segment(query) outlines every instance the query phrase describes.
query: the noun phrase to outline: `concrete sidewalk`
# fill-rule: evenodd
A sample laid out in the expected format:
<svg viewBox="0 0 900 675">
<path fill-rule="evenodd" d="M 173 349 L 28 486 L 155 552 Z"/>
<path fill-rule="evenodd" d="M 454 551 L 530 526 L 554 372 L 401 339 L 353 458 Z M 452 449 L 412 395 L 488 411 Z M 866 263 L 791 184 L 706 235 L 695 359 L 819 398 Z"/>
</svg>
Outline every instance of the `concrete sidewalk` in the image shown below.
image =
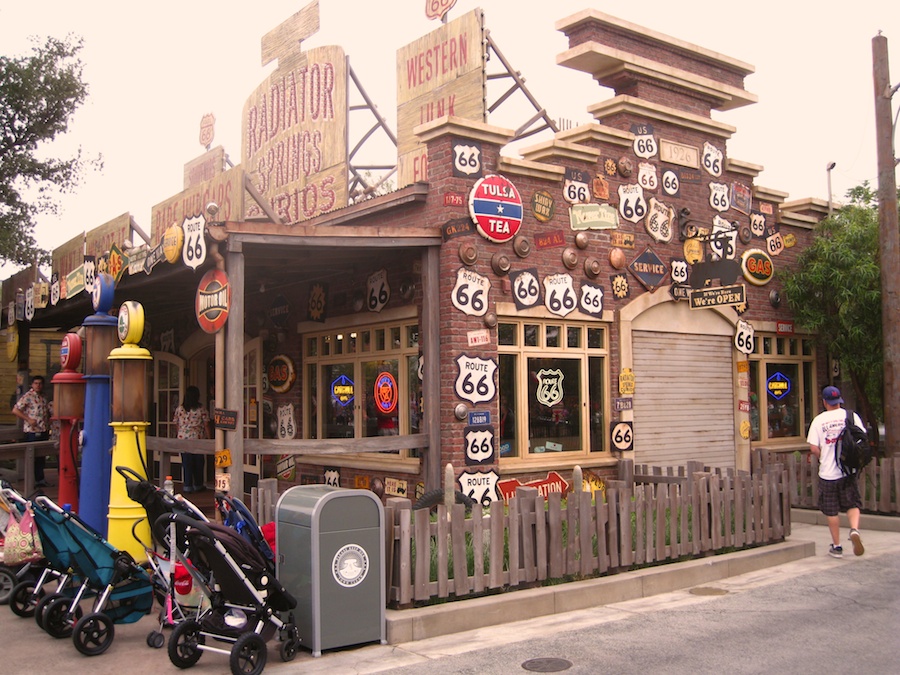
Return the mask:
<svg viewBox="0 0 900 675">
<path fill-rule="evenodd" d="M 277 645 L 270 643 L 267 671 L 341 674 L 373 673 L 427 662 L 445 655 L 528 639 L 555 630 L 563 631 L 618 614 L 615 605 L 641 606 L 648 610 L 690 597 L 690 589 L 714 587 L 748 588 L 787 576 L 807 574 L 834 564 L 851 563 L 858 559 L 836 561 L 826 555 L 830 536 L 826 525 L 817 523 L 816 512 L 793 512 L 792 535 L 784 543 L 717 556 L 664 565 L 601 578 L 416 609 L 387 611 L 387 645 L 372 644 L 326 652 L 317 659 L 302 649 L 294 662 L 284 663 L 278 658 Z M 158 626 L 150 616 L 134 624 L 115 625 L 115 639 L 106 654 L 89 659 L 76 651 L 70 639 L 54 640 L 36 626 L 33 620 L 16 617 L 8 608 L 0 608 L 0 632 L 4 637 L 4 659 L 33 673 L 90 672 L 94 675 L 118 675 L 139 668 L 151 668 L 159 672 L 181 672 L 169 662 L 165 649 L 150 649 L 145 642 L 147 634 Z M 867 550 L 863 559 L 900 551 L 900 518 L 869 516 L 860 524 Z M 228 657 L 207 653 L 191 670 L 192 674 L 228 672 Z"/>
</svg>

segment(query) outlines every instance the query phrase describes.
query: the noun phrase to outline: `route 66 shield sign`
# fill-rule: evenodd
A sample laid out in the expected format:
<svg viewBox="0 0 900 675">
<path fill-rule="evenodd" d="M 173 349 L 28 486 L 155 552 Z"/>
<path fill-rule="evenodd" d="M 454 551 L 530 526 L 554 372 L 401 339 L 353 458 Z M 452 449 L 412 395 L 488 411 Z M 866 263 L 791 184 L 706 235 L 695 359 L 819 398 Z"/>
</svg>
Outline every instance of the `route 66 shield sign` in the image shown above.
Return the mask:
<svg viewBox="0 0 900 675">
<path fill-rule="evenodd" d="M 296 427 L 294 405 L 290 403 L 277 407 L 278 439 L 292 439 L 296 437 Z"/>
<path fill-rule="evenodd" d="M 455 392 L 458 398 L 468 401 L 473 404 L 490 401 L 494 398 L 496 390 L 494 382 L 494 375 L 498 367 L 494 360 L 468 356 L 462 353 L 456 360 L 458 368 L 458 372 L 455 384 Z"/>
<path fill-rule="evenodd" d="M 494 427 L 489 425 L 482 425 L 478 426 L 468 426 L 464 428 L 465 454 L 467 465 L 485 464 L 493 462 L 494 458 Z"/>
<path fill-rule="evenodd" d="M 766 224 L 765 215 L 755 211 L 750 213 L 750 228 L 752 235 L 758 238 L 765 238 Z"/>
<path fill-rule="evenodd" d="M 656 191 L 658 187 L 658 183 L 657 170 L 656 166 L 648 162 L 639 162 L 638 183 L 645 189 L 651 191 Z"/>
<path fill-rule="evenodd" d="M 667 243 L 671 241 L 673 233 L 672 228 L 672 222 L 675 216 L 674 210 L 655 198 L 651 197 L 649 201 L 649 207 L 647 216 L 645 222 L 645 227 L 650 235 L 655 241 Z"/>
<path fill-rule="evenodd" d="M 489 290 L 491 286 L 490 279 L 465 268 L 459 268 L 457 275 L 457 281 L 452 293 L 452 303 L 457 309 L 470 316 L 484 316 L 487 310 Z"/>
<path fill-rule="evenodd" d="M 618 186 L 619 204 L 619 213 L 624 219 L 637 224 L 647 213 L 647 204 L 645 200 L 642 186 L 637 184 L 626 184 Z"/>
<path fill-rule="evenodd" d="M 453 152 L 453 172 L 455 177 L 480 177 L 482 174 L 482 163 L 481 159 L 482 153 L 480 144 L 476 143 L 462 144 L 464 143 L 455 143 L 452 148 Z"/>
<path fill-rule="evenodd" d="M 572 276 L 565 274 L 547 275 L 544 279 L 545 301 L 545 305 L 550 312 L 559 316 L 565 316 L 572 312 L 576 307 L 577 303 L 577 298 L 574 289 Z"/>
<path fill-rule="evenodd" d="M 35 307 L 34 300 L 34 291 L 33 286 L 30 286 L 25 289 L 25 319 L 29 321 L 33 320 Z"/>
<path fill-rule="evenodd" d="M 203 215 L 199 215 L 191 218 L 185 218 L 182 224 L 185 240 L 182 250 L 182 259 L 185 265 L 195 270 L 205 262 L 207 250 L 205 239 L 205 219 Z"/>
<path fill-rule="evenodd" d="M 461 492 L 486 507 L 497 498 L 497 484 L 500 476 L 493 469 L 487 472 L 465 472 L 460 475 L 458 479 Z"/>
<path fill-rule="evenodd" d="M 588 183 L 590 178 L 587 172 L 571 168 L 566 168 L 564 178 L 563 195 L 565 200 L 571 204 L 576 204 L 590 201 L 589 187 Z"/>
<path fill-rule="evenodd" d="M 518 310 L 522 310 L 536 305 L 540 300 L 541 294 L 537 271 L 536 267 L 512 272 L 509 275 L 512 286 L 513 296 L 514 301 Z"/>
<path fill-rule="evenodd" d="M 750 354 L 753 352 L 754 328 L 749 322 L 743 320 L 739 320 L 736 326 L 736 330 L 734 340 L 735 347 L 744 354 Z"/>
<path fill-rule="evenodd" d="M 60 299 L 60 289 L 59 274 L 55 272 L 51 275 L 50 296 L 50 302 L 52 306 L 56 306 Z"/>
<path fill-rule="evenodd" d="M 367 283 L 367 307 L 370 312 L 380 312 L 388 302 L 390 298 L 390 287 L 388 282 L 386 269 L 382 269 L 369 276 Z"/>
<path fill-rule="evenodd" d="M 715 177 L 721 176 L 723 159 L 723 152 L 708 142 L 704 142 L 703 153 L 701 159 L 701 163 L 706 171 L 711 175 Z"/>
<path fill-rule="evenodd" d="M 709 203 L 714 209 L 720 212 L 727 211 L 730 207 L 730 200 L 728 188 L 727 184 L 711 182 L 709 184 L 710 194 Z"/>
</svg>

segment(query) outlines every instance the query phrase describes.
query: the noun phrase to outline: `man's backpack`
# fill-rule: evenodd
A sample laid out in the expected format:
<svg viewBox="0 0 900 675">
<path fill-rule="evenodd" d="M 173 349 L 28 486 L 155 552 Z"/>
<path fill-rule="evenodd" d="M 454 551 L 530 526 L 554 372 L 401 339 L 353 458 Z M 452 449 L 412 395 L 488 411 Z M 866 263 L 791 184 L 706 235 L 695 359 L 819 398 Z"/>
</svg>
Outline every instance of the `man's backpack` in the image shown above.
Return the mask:
<svg viewBox="0 0 900 675">
<path fill-rule="evenodd" d="M 848 409 L 846 413 L 846 421 L 845 426 L 836 442 L 835 451 L 837 462 L 845 476 L 857 475 L 874 457 L 874 447 L 870 444 L 866 431 L 854 424 L 853 412 Z"/>
</svg>

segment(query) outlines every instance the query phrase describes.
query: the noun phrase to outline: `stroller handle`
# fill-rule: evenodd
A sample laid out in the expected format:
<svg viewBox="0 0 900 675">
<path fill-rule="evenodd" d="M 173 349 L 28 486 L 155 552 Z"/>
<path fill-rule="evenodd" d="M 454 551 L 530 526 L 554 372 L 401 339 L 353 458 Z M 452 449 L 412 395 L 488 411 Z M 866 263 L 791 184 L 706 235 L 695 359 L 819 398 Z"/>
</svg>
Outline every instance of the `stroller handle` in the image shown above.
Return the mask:
<svg viewBox="0 0 900 675">
<path fill-rule="evenodd" d="M 182 514 L 174 513 L 164 513 L 157 518 L 154 524 L 154 528 L 163 528 L 172 523 L 179 524 L 198 529 L 203 535 L 215 541 L 215 534 L 206 526 L 204 522 L 186 516 Z"/>
<path fill-rule="evenodd" d="M 43 495 L 39 495 L 41 496 L 36 497 L 34 501 L 37 504 L 47 509 L 52 510 L 58 513 L 63 514 L 67 512 L 64 509 L 47 497 Z"/>
<path fill-rule="evenodd" d="M 22 505 L 27 504 L 27 500 L 20 495 L 19 493 L 12 489 L 6 488 L 2 488 L 2 494 L 4 498 L 12 502 Z"/>
<path fill-rule="evenodd" d="M 125 479 L 127 480 L 131 478 L 140 482 L 147 479 L 143 476 L 142 476 L 135 471 L 131 468 L 127 466 L 117 465 L 115 468 L 118 473 Z"/>
</svg>

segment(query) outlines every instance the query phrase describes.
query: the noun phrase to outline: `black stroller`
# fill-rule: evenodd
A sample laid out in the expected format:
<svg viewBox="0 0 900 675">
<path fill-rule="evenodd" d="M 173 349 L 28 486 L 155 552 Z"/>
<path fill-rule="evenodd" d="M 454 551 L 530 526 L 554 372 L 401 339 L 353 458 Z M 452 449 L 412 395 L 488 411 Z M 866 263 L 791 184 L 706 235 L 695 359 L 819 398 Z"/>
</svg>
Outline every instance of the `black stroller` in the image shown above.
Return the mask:
<svg viewBox="0 0 900 675">
<path fill-rule="evenodd" d="M 187 555 L 188 548 L 184 525 L 166 525 L 163 517 L 170 514 L 179 514 L 191 519 L 208 523 L 206 516 L 189 501 L 173 495 L 164 489 L 160 488 L 127 466 L 116 466 L 117 472 L 123 477 L 129 498 L 143 506 L 151 527 L 152 542 L 141 541 L 146 553 L 157 591 L 157 599 L 161 607 L 158 628 L 147 634 L 146 643 L 153 648 L 161 648 L 165 645 L 164 627 L 173 626 L 185 620 L 187 616 L 200 610 L 198 606 L 202 594 L 193 591 L 191 578 L 187 575 L 172 550 L 177 547 Z M 186 585 L 178 583 L 181 576 L 186 576 L 187 592 L 181 593 Z M 140 540 L 136 533 L 138 521 L 133 528 L 134 538 Z M 171 544 L 172 539 L 179 541 L 176 547 Z"/>
<path fill-rule="evenodd" d="M 180 669 L 195 666 L 204 650 L 229 655 L 231 671 L 236 675 L 257 675 L 263 671 L 267 660 L 267 640 L 278 632 L 281 659 L 288 662 L 295 657 L 299 646 L 299 635 L 291 613 L 286 623 L 279 616 L 280 612 L 291 612 L 298 603 L 279 582 L 261 553 L 232 528 L 214 523 L 202 523 L 179 514 L 172 514 L 159 518 L 157 528 L 173 523 L 185 527 L 186 539 L 191 551 L 191 562 L 187 561 L 180 550 L 175 550 L 176 557 L 185 565 L 210 601 L 210 608 L 178 624 L 171 634 L 168 646 L 169 660 Z M 232 644 L 229 650 L 208 644 L 208 638 Z"/>
</svg>

